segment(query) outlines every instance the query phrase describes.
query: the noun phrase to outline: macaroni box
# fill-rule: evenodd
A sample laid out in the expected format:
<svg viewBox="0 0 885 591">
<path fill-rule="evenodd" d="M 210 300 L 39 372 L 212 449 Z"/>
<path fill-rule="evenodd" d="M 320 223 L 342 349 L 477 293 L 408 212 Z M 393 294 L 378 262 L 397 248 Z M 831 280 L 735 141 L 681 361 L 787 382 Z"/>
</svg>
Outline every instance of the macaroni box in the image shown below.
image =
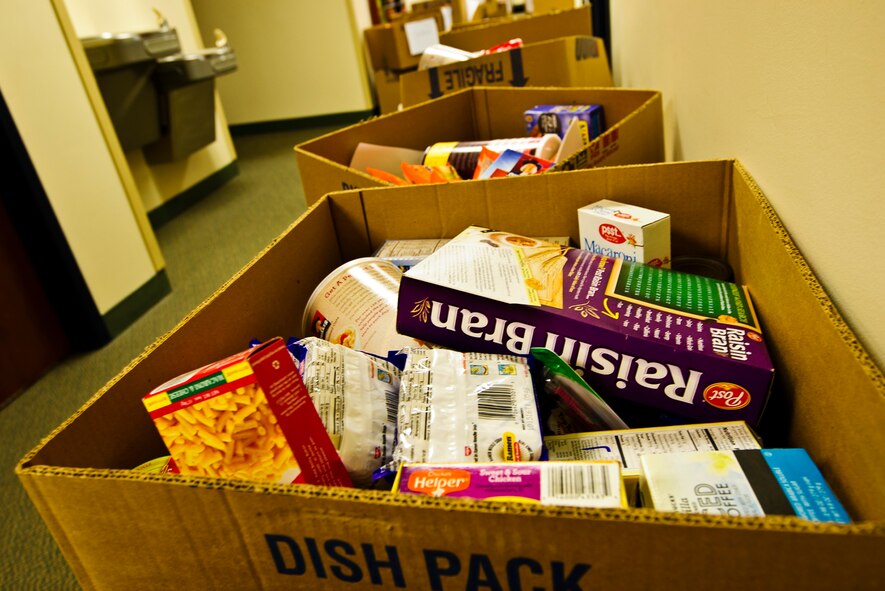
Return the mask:
<svg viewBox="0 0 885 591">
<path fill-rule="evenodd" d="M 312 403 L 285 344 L 280 338 L 179 376 L 157 387 L 142 399 L 181 474 L 234 478 L 285 483 L 309 483 L 351 487 L 351 481 Z"/>
<path fill-rule="evenodd" d="M 838 311 L 769 202 L 745 168 L 734 159 L 602 168 L 497 180 L 338 192 L 325 195 L 253 260 L 130 363 L 20 460 L 15 471 L 35 509 L 24 508 L 30 542 L 19 549 L 20 568 L 35 580 L 50 567 L 28 548 L 55 543 L 81 586 L 87 589 L 316 589 L 397 588 L 410 590 L 505 586 L 599 589 L 679 589 L 687 585 L 742 591 L 749 589 L 882 589 L 885 583 L 881 557 L 885 554 L 885 401 L 885 376 Z M 471 500 L 310 485 L 295 486 L 218 477 L 139 473 L 131 468 L 169 453 L 140 399 L 167 379 L 228 356 L 253 338 L 301 334 L 302 312 L 315 287 L 340 264 L 371 255 L 388 239 L 451 238 L 469 224 L 503 228 L 523 236 L 578 236 L 576 209 L 602 197 L 672 213 L 674 254 L 726 258 L 740 283 L 748 286 L 771 343 L 770 353 L 777 370 L 776 391 L 757 431 L 768 446 L 806 448 L 854 523 L 815 523 L 790 516 L 736 518 L 635 509 L 599 509 Z"/>
<path fill-rule="evenodd" d="M 578 209 L 578 216 L 581 248 L 594 253 L 631 262 L 637 262 L 659 267 L 669 268 L 671 259 L 670 246 L 670 218 L 668 214 L 609 200 L 601 200 Z"/>
</svg>

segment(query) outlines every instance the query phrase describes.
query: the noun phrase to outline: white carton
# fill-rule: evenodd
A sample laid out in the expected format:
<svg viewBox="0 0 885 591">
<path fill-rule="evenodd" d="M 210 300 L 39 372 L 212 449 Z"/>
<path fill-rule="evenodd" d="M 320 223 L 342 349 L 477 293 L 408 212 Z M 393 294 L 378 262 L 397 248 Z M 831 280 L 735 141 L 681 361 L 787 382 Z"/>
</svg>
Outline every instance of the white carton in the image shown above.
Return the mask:
<svg viewBox="0 0 885 591">
<path fill-rule="evenodd" d="M 601 200 L 578 209 L 578 213 L 581 248 L 604 256 L 666 268 L 670 268 L 670 218 L 669 214 L 609 200 Z"/>
</svg>

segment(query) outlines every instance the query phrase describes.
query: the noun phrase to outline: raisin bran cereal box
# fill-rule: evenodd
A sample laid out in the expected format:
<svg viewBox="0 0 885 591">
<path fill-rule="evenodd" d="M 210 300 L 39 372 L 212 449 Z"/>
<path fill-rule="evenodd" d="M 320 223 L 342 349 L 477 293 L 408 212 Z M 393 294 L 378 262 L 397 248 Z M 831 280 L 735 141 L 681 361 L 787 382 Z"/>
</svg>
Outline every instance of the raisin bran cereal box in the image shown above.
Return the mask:
<svg viewBox="0 0 885 591">
<path fill-rule="evenodd" d="M 397 331 L 454 350 L 528 355 L 532 347 L 547 347 L 565 360 L 606 400 L 623 401 L 685 419 L 687 423 L 743 420 L 755 428 L 767 402 L 774 371 L 747 288 L 733 283 L 606 257 L 585 250 L 568 248 L 527 237 L 471 226 L 403 275 L 399 293 Z"/>
<path fill-rule="evenodd" d="M 177 377 L 156 388 L 142 399 L 181 474 L 245 479 L 282 483 L 307 483 L 334 486 L 351 486 L 351 481 L 323 425 L 297 370 L 295 363 L 281 337 Z"/>
</svg>

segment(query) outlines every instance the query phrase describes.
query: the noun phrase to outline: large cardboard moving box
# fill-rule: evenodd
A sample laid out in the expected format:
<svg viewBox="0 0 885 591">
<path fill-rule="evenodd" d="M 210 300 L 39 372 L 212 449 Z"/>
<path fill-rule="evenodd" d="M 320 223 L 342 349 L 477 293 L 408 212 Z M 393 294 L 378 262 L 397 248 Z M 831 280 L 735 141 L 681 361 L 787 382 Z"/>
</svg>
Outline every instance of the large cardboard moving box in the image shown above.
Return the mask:
<svg viewBox="0 0 885 591">
<path fill-rule="evenodd" d="M 364 30 L 363 35 L 366 51 L 373 70 L 404 70 L 417 66 L 426 47 L 439 41 L 439 33 L 444 30 L 444 20 L 439 10 L 405 14 L 397 21 L 370 27 Z"/>
<path fill-rule="evenodd" d="M 559 170 L 615 165 L 659 162 L 664 160 L 663 117 L 661 98 L 659 91 L 615 88 L 530 88 L 472 87 L 446 96 L 356 124 L 297 145 L 294 149 L 307 204 L 312 204 L 326 193 L 345 189 L 384 186 L 390 184 L 349 166 L 358 143 L 403 147 L 421 151 L 438 142 L 482 140 L 523 137 L 527 135 L 523 116 L 525 110 L 539 104 L 601 104 L 605 110 L 606 132 L 556 165 Z"/>
<path fill-rule="evenodd" d="M 885 447 L 885 378 L 840 316 L 760 190 L 738 162 L 725 160 L 592 169 L 545 176 L 336 193 L 322 199 L 220 290 L 127 367 L 16 466 L 18 475 L 84 588 L 102 589 L 487 588 L 680 589 L 881 589 L 885 583 L 885 474 L 881 460 Z M 762 431 L 766 446 L 806 447 L 855 521 L 853 525 L 816 524 L 790 517 L 734 518 L 615 509 L 599 510 L 412 496 L 338 488 L 278 485 L 212 478 L 137 474 L 130 468 L 164 453 L 164 447 L 140 398 L 165 380 L 239 350 L 253 338 L 299 335 L 303 308 L 316 285 L 343 261 L 372 254 L 386 239 L 452 237 L 470 223 L 531 235 L 578 235 L 576 208 L 604 197 L 672 213 L 673 253 L 725 257 L 735 269 L 737 281 L 749 285 L 777 368 L 777 383 Z"/>
<path fill-rule="evenodd" d="M 400 76 L 400 94 L 402 105 L 408 106 L 474 86 L 507 86 L 612 87 L 613 83 L 604 44 L 601 39 L 587 36 L 574 36 L 530 44 L 509 51 L 496 53 L 461 62 L 406 73 Z"/>
<path fill-rule="evenodd" d="M 519 37 L 526 44 L 571 36 L 593 36 L 591 10 L 588 4 L 572 10 L 556 11 L 538 15 L 521 15 L 457 27 L 440 35 L 439 40 L 441 44 L 469 51 L 480 51 Z"/>
</svg>

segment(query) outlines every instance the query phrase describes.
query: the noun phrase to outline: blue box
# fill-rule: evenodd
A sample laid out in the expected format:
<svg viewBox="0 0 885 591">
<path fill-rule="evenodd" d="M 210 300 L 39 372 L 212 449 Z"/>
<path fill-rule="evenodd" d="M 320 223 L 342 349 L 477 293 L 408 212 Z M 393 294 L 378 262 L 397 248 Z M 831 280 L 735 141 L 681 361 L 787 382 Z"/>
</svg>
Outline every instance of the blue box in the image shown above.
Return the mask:
<svg viewBox="0 0 885 591">
<path fill-rule="evenodd" d="M 542 135 L 548 133 L 555 133 L 562 139 L 573 119 L 578 119 L 586 122 L 589 136 L 591 140 L 602 134 L 605 130 L 604 110 L 602 105 L 593 104 L 591 105 L 537 105 L 525 111 L 524 115 L 527 135 Z"/>
</svg>

